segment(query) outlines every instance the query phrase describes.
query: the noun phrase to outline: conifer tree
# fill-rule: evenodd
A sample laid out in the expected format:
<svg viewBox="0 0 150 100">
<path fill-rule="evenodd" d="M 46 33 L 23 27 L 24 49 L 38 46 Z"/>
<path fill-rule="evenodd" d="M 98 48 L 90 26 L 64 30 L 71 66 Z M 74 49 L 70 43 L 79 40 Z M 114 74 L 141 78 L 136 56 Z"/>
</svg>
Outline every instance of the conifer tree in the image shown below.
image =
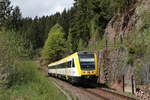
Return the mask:
<svg viewBox="0 0 150 100">
<path fill-rule="evenodd" d="M 21 28 L 22 24 L 21 22 L 22 16 L 20 10 L 18 6 L 17 6 L 13 9 L 11 18 L 12 22 L 11 20 L 12 28 L 17 31 Z"/>
<path fill-rule="evenodd" d="M 12 11 L 12 6 L 9 4 L 11 4 L 10 0 L 1 0 L 0 3 L 0 27 L 5 25 L 6 22 L 10 16 L 10 15 Z"/>
<path fill-rule="evenodd" d="M 89 27 L 88 23 L 89 25 L 90 15 L 88 4 L 89 3 L 88 0 L 75 0 L 75 4 L 73 5 L 75 5 L 73 18 L 71 22 L 71 27 L 69 36 L 70 40 L 70 41 L 72 44 L 73 45 L 72 50 L 73 52 L 77 51 L 79 47 L 78 46 L 80 40 L 82 40 L 82 43 L 86 45 L 83 46 L 87 46 L 89 38 L 90 38 Z"/>
</svg>

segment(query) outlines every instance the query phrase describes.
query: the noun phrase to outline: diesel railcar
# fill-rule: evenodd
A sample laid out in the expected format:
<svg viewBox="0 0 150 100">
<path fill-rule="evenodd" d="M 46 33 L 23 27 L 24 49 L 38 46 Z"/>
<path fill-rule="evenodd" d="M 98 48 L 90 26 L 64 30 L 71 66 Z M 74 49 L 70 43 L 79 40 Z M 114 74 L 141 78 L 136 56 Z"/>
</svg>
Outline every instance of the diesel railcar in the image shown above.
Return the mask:
<svg viewBox="0 0 150 100">
<path fill-rule="evenodd" d="M 89 81 L 90 82 L 96 82 L 97 78 L 97 75 L 96 77 L 98 70 L 98 62 L 97 58 L 96 53 L 90 52 L 77 52 L 64 58 L 58 61 L 52 63 L 48 65 L 48 73 L 50 76 L 54 76 L 60 78 L 62 78 L 69 81 L 73 83 L 81 83 Z"/>
</svg>

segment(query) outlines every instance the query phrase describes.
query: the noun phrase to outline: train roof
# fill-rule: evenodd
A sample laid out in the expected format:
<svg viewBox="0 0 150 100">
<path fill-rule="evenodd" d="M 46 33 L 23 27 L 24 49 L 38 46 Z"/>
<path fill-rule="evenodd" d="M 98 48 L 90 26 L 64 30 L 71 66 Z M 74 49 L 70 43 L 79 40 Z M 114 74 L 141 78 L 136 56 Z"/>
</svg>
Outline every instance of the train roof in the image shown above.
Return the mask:
<svg viewBox="0 0 150 100">
<path fill-rule="evenodd" d="M 81 51 L 77 52 L 76 52 L 63 58 L 59 60 L 49 64 L 48 66 L 52 66 L 62 61 L 64 61 L 68 59 L 68 58 L 73 56 L 77 54 L 93 54 L 93 52 Z"/>
</svg>

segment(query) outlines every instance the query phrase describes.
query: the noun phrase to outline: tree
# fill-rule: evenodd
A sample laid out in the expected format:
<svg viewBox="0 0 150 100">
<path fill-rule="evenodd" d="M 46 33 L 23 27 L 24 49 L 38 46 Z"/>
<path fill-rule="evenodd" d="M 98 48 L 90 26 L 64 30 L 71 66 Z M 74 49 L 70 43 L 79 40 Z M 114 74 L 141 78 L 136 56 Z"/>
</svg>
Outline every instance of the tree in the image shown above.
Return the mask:
<svg viewBox="0 0 150 100">
<path fill-rule="evenodd" d="M 48 63 L 49 63 L 57 60 L 63 57 L 65 53 L 66 49 L 66 46 L 64 36 L 64 31 L 62 27 L 58 24 L 54 25 L 56 26 L 53 26 L 51 30 L 48 35 L 49 35 L 47 40 L 46 41 L 43 49 L 42 54 L 47 64 Z"/>
<path fill-rule="evenodd" d="M 63 27 L 65 34 L 66 35 L 64 35 L 67 40 L 68 33 L 69 31 L 70 19 L 70 15 L 71 17 L 70 12 L 71 11 L 66 11 L 66 10 L 65 8 L 61 15 L 58 21 L 59 24 Z"/>
<path fill-rule="evenodd" d="M 72 46 L 72 51 L 74 52 L 78 50 L 79 50 L 79 46 L 78 45 L 80 40 L 82 40 L 82 43 L 85 44 L 84 47 L 88 45 L 88 42 L 90 38 L 89 24 L 90 20 L 90 14 L 91 16 L 90 11 L 88 5 L 89 4 L 88 0 L 76 0 L 74 5 L 76 6 L 70 10 L 73 10 L 74 14 L 73 12 L 73 19 L 72 17 L 70 28 L 69 39 L 73 47 Z"/>
<path fill-rule="evenodd" d="M 29 59 L 27 58 L 31 57 L 32 47 L 31 45 L 28 45 L 27 41 L 23 39 L 23 38 L 12 31 L 7 31 L 3 29 L 0 32 L 0 85 L 6 86 L 9 87 L 13 85 L 13 83 L 16 83 L 16 81 L 20 81 L 16 77 L 20 77 L 19 78 L 21 82 L 23 81 L 24 77 L 22 73 L 26 72 L 25 71 L 26 68 L 22 69 L 23 67 L 22 68 L 22 64 L 21 62 L 21 66 L 17 66 L 20 62 L 21 61 L 26 58 Z M 26 74 L 28 74 L 29 73 L 24 73 Z M 19 70 L 19 71 L 16 70 L 20 69 Z M 21 72 L 20 70 L 21 68 Z"/>
<path fill-rule="evenodd" d="M 18 31 L 22 24 L 21 22 L 22 16 L 20 10 L 18 6 L 17 6 L 13 9 L 11 18 L 12 22 L 11 20 L 12 28 L 17 31 Z"/>
<path fill-rule="evenodd" d="M 4 0 L 0 1 L 0 27 L 5 25 L 5 23 L 8 19 L 9 18 L 12 11 L 12 6 L 9 4 L 11 4 L 10 0 Z"/>
<path fill-rule="evenodd" d="M 104 30 L 106 27 L 106 26 L 112 17 L 113 15 L 113 10 L 111 6 L 114 1 L 110 0 L 92 0 L 91 3 L 91 9 L 94 15 L 94 23 L 96 28 L 95 32 L 96 30 L 97 37 L 98 35 L 100 39 L 102 39 L 104 34 Z"/>
</svg>

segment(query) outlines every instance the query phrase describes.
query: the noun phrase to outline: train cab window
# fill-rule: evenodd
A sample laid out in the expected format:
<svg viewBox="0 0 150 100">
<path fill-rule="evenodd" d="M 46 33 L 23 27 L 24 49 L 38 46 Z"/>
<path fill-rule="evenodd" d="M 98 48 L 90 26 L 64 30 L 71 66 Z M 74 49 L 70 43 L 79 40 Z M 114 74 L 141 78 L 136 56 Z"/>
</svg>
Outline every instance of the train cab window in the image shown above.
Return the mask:
<svg viewBox="0 0 150 100">
<path fill-rule="evenodd" d="M 79 57 L 80 65 L 82 70 L 95 70 L 95 61 L 94 54 L 92 53 L 79 53 Z"/>
</svg>

